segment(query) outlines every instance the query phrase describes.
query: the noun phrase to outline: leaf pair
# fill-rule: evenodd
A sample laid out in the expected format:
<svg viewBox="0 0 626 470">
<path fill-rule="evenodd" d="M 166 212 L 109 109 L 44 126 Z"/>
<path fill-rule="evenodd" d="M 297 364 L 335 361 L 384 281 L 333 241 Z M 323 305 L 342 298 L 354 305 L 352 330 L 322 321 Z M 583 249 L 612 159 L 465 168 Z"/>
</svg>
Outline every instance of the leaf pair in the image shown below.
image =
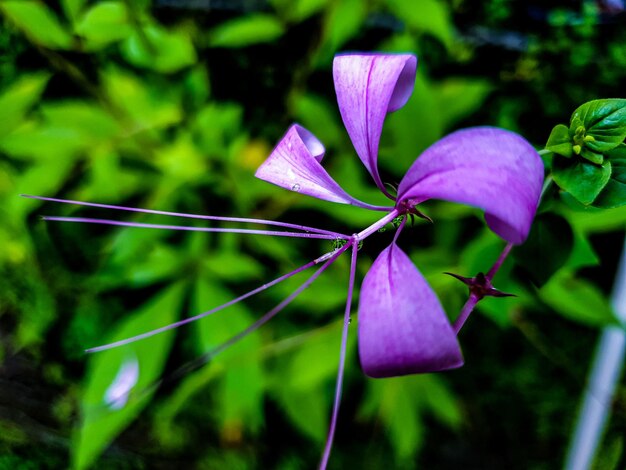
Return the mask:
<svg viewBox="0 0 626 470">
<path fill-rule="evenodd" d="M 576 109 L 572 115 L 569 128 L 562 124 L 554 126 L 545 148 L 555 154 L 552 171 L 554 181 L 562 188 L 583 204 L 606 208 L 617 207 L 626 203 L 626 147 L 623 142 L 626 137 L 626 99 L 604 99 L 587 102 Z"/>
</svg>

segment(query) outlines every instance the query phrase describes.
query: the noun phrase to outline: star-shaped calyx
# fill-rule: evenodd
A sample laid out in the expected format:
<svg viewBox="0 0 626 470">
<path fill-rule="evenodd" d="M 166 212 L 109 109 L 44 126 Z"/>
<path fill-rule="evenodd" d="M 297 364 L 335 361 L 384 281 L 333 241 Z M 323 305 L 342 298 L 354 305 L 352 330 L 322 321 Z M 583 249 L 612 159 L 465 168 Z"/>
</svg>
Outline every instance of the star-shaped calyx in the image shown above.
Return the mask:
<svg viewBox="0 0 626 470">
<path fill-rule="evenodd" d="M 480 271 L 475 277 L 464 277 L 454 273 L 445 272 L 445 274 L 452 276 L 468 286 L 470 295 L 472 294 L 479 300 L 480 300 L 487 296 L 498 297 L 515 297 L 515 294 L 507 293 L 499 290 L 494 287 L 489 277 Z"/>
</svg>

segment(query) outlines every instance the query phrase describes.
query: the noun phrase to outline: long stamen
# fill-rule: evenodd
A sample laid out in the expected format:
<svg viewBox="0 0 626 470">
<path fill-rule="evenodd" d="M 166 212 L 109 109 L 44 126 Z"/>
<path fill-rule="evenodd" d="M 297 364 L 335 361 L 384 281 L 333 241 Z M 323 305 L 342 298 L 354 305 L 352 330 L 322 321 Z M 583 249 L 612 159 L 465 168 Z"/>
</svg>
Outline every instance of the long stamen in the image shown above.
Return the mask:
<svg viewBox="0 0 626 470">
<path fill-rule="evenodd" d="M 169 330 L 174 329 L 218 312 L 267 289 L 307 269 L 317 264 L 317 260 L 314 260 L 259 287 L 208 311 L 199 314 L 168 325 L 128 338 L 111 343 L 91 348 L 84 350 L 88 353 L 94 353 L 110 349 L 138 341 Z"/>
<path fill-rule="evenodd" d="M 333 237 L 348 238 L 346 235 L 331 231 L 307 226 L 270 220 L 250 218 L 228 217 L 194 214 L 155 210 L 105 204 L 55 198 L 21 194 L 22 197 L 45 201 L 108 209 L 170 216 L 188 218 L 228 222 L 247 223 L 269 225 L 323 234 L 332 235 Z"/>
<path fill-rule="evenodd" d="M 347 344 L 348 332 L 350 321 L 350 316 L 355 277 L 358 246 L 356 240 L 352 245 L 351 267 L 350 268 L 349 285 L 343 323 L 342 335 L 338 373 L 336 383 L 335 396 L 329 431 L 322 459 L 319 468 L 322 470 L 326 469 L 332 448 L 338 415 L 341 400 Z"/>
<path fill-rule="evenodd" d="M 72 217 L 42 216 L 42 220 L 49 221 L 63 222 L 86 223 L 130 227 L 188 231 L 222 233 L 233 233 L 298 238 L 320 239 L 335 240 L 337 236 L 328 234 L 278 231 L 274 231 L 250 229 L 226 228 L 200 227 L 159 224 L 119 221 L 106 219 L 92 218 Z M 341 235 L 342 239 L 345 236 Z"/>
<path fill-rule="evenodd" d="M 253 332 L 272 318 L 296 298 L 300 293 L 311 285 L 338 257 L 350 247 L 350 243 L 336 250 L 331 258 L 324 262 L 322 266 L 302 284 L 286 298 L 275 307 L 260 318 L 250 326 L 224 343 L 212 350 L 211 356 L 214 356 L 221 352 Z"/>
<path fill-rule="evenodd" d="M 159 387 L 161 384 L 179 379 L 189 372 L 194 370 L 207 363 L 218 354 L 247 336 L 266 323 L 283 309 L 297 297 L 303 290 L 307 288 L 344 252 L 352 245 L 347 244 L 333 252 L 333 256 L 325 261 L 314 273 L 286 298 L 275 307 L 264 315 L 251 325 L 239 333 L 215 348 L 190 362 L 180 367 L 165 378 L 156 380 L 139 392 L 134 393 L 132 399 L 139 399 Z M 303 265 L 299 270 L 305 269 Z M 309 267 L 311 263 L 304 266 Z"/>
</svg>

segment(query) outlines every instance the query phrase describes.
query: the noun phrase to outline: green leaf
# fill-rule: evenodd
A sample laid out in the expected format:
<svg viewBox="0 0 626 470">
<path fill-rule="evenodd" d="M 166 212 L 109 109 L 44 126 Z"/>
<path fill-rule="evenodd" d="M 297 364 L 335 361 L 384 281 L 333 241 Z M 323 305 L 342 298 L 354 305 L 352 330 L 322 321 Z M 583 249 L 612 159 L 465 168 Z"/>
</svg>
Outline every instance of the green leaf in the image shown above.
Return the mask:
<svg viewBox="0 0 626 470">
<path fill-rule="evenodd" d="M 40 74 L 24 75 L 2 92 L 0 96 L 0 139 L 7 134 L 22 124 L 22 120 L 28 111 L 40 98 L 50 77 L 48 74 L 38 73 Z"/>
<path fill-rule="evenodd" d="M 134 31 L 122 45 L 122 53 L 126 60 L 136 66 L 153 70 L 163 73 L 172 73 L 195 63 L 197 59 L 196 52 L 189 36 L 183 32 L 169 31 L 155 24 L 143 27 L 143 31 Z"/>
<path fill-rule="evenodd" d="M 562 271 L 539 290 L 539 295 L 542 301 L 548 305 L 558 313 L 565 317 L 580 323 L 595 326 L 603 326 L 618 323 L 608 301 L 598 288 L 584 279 L 576 279 L 571 271 Z"/>
<path fill-rule="evenodd" d="M 76 129 L 52 126 L 44 124 L 40 125 L 30 122 L 17 129 L 0 141 L 0 149 L 14 157 L 42 161 L 62 158 L 63 159 L 74 157 L 87 146 L 88 139 Z"/>
<path fill-rule="evenodd" d="M 297 119 L 303 126 L 309 129 L 315 129 L 315 134 L 326 146 L 331 147 L 335 146 L 342 140 L 344 131 L 343 126 L 339 123 L 336 103 L 331 104 L 322 97 L 311 94 L 304 94 L 296 97 L 294 101 L 294 112 Z M 320 121 L 325 124 L 320 126 Z"/>
<path fill-rule="evenodd" d="M 291 22 L 299 23 L 319 12 L 328 4 L 329 0 L 272 0 L 271 2 L 279 11 L 281 16 L 287 19 Z"/>
<path fill-rule="evenodd" d="M 420 394 L 421 382 L 424 376 L 410 376 L 380 380 L 368 380 L 366 394 L 361 414 L 365 416 L 375 415 L 382 423 L 386 429 L 389 439 L 398 459 L 402 461 L 409 459 L 417 453 L 423 444 L 424 438 L 424 426 L 420 417 L 420 411 L 424 404 Z"/>
<path fill-rule="evenodd" d="M 574 244 L 574 234 L 567 220 L 562 216 L 552 213 L 545 213 L 537 216 L 534 221 L 527 241 L 512 252 L 518 265 L 522 266 L 535 285 L 542 286 L 564 265 L 569 258 Z"/>
<path fill-rule="evenodd" d="M 546 144 L 545 149 L 565 157 L 571 157 L 573 153 L 572 146 L 571 136 L 570 136 L 568 127 L 562 124 L 559 124 L 553 128 Z"/>
<path fill-rule="evenodd" d="M 129 16 L 126 5 L 122 2 L 106 1 L 95 5 L 86 12 L 77 24 L 75 29 L 77 34 L 81 35 L 85 40 L 85 49 L 89 51 L 93 51 L 101 49 L 112 43 L 119 41 L 127 37 L 132 31 L 131 25 L 129 21 Z"/>
<path fill-rule="evenodd" d="M 331 3 L 329 11 L 324 20 L 324 28 L 317 56 L 313 62 L 317 66 L 324 66 L 329 65 L 333 57 L 348 40 L 358 34 L 367 16 L 367 11 L 366 4 L 360 0 L 336 0 Z"/>
<path fill-rule="evenodd" d="M 448 9 L 446 3 L 436 0 L 421 0 L 418 7 L 411 2 L 407 2 L 403 0 L 387 0 L 387 4 L 389 8 L 396 16 L 407 24 L 411 28 L 416 30 L 421 33 L 427 33 L 432 35 L 438 39 L 448 48 L 452 47 L 453 39 L 453 29 Z"/>
<path fill-rule="evenodd" d="M 580 152 L 580 156 L 588 161 L 597 165 L 602 165 L 604 161 L 604 157 L 603 154 L 592 151 L 584 147 L 583 147 Z"/>
<path fill-rule="evenodd" d="M 331 382 L 337 375 L 339 348 L 341 341 L 341 330 L 337 328 L 332 328 L 318 335 L 309 337 L 305 342 L 290 358 L 288 374 L 290 387 L 302 391 L 320 386 L 326 382 Z M 353 330 L 348 338 L 347 355 L 348 359 L 354 350 L 356 337 Z"/>
<path fill-rule="evenodd" d="M 244 427 L 253 431 L 258 430 L 262 422 L 262 405 L 264 385 L 264 377 L 259 358 L 261 344 L 259 332 L 255 332 L 230 347 L 211 360 L 210 368 L 223 364 L 227 365 L 218 389 L 218 399 L 217 414 L 222 428 Z M 205 353 L 220 345 L 242 331 L 254 322 L 254 318 L 242 303 L 238 303 L 223 311 L 194 322 L 198 336 L 198 353 Z M 232 300 L 236 296 L 209 276 L 204 276 L 199 279 L 194 288 L 193 309 L 196 314 L 203 312 Z M 237 364 L 228 363 L 237 360 Z"/>
<path fill-rule="evenodd" d="M 262 275 L 263 271 L 262 265 L 255 259 L 242 253 L 232 250 L 221 250 L 214 253 L 203 262 L 204 267 L 208 269 L 217 278 L 224 281 L 241 282 L 248 279 L 254 278 L 258 278 Z"/>
<path fill-rule="evenodd" d="M 440 85 L 433 87 L 433 92 L 439 104 L 438 109 L 440 109 L 444 128 L 450 128 L 457 122 L 465 118 L 478 109 L 493 88 L 492 84 L 485 80 L 455 79 L 447 79 Z"/>
<path fill-rule="evenodd" d="M 102 81 L 108 95 L 120 109 L 124 110 L 128 116 L 134 121 L 129 131 L 138 132 L 144 129 L 165 127 L 178 122 L 182 119 L 182 112 L 179 97 L 162 89 L 151 88 L 145 81 L 121 69 L 109 68 L 102 73 Z"/>
<path fill-rule="evenodd" d="M 599 259 L 590 243 L 585 235 L 576 230 L 574 233 L 574 245 L 572 249 L 571 254 L 565 265 L 572 270 L 575 270 L 583 267 L 598 266 L 600 263 Z"/>
<path fill-rule="evenodd" d="M 293 390 L 280 384 L 275 396 L 282 409 L 287 415 L 295 427 L 301 432 L 316 442 L 322 443 L 328 431 L 328 411 L 329 403 L 325 394 L 318 389 L 300 390 Z"/>
<path fill-rule="evenodd" d="M 42 46 L 54 49 L 67 49 L 71 47 L 72 43 L 72 38 L 69 32 L 66 31 L 60 23 L 54 12 L 42 3 L 35 1 L 28 0 L 26 1 L 6 1 L 0 2 L 0 11 L 4 12 L 5 16 L 29 37 L 30 40 Z"/>
<path fill-rule="evenodd" d="M 125 346 L 97 353 L 90 357 L 87 379 L 81 403 L 82 419 L 72 447 L 74 466 L 78 469 L 88 468 L 109 444 L 141 411 L 148 403 L 153 393 L 149 388 L 159 377 L 163 369 L 174 338 L 174 331 L 169 331 Z M 183 301 L 185 290 L 183 284 L 175 284 L 156 296 L 137 310 L 121 323 L 109 341 L 123 339 L 176 321 Z M 120 372 L 132 370 L 135 363 L 138 370 L 138 375 L 125 404 L 122 399 L 116 402 L 107 399 Z M 133 381 L 129 381 L 129 386 L 133 385 Z"/>
<path fill-rule="evenodd" d="M 610 179 L 599 195 L 594 201 L 592 206 L 602 208 L 615 208 L 626 204 L 626 145 L 621 145 L 607 154 L 607 157 L 611 163 L 612 170 Z"/>
<path fill-rule="evenodd" d="M 61 0 L 61 6 L 66 16 L 72 23 L 76 23 L 83 8 L 87 0 Z"/>
<path fill-rule="evenodd" d="M 41 204 L 40 202 L 33 199 L 26 199 L 15 197 L 18 194 L 55 194 L 59 189 L 67 180 L 75 161 L 71 158 L 58 156 L 62 158 L 45 160 L 36 163 L 32 165 L 16 179 L 16 184 L 13 189 L 13 193 L 3 205 L 3 212 L 15 219 L 20 219 L 26 215 L 29 211 Z"/>
<path fill-rule="evenodd" d="M 114 118 L 95 103 L 91 103 L 85 100 L 68 100 L 66 101 L 59 101 L 42 105 L 41 111 L 47 123 L 52 127 L 60 129 L 64 128 L 74 130 L 89 140 L 91 144 L 105 141 L 114 137 L 120 130 L 120 126 Z"/>
<path fill-rule="evenodd" d="M 588 205 L 593 202 L 607 184 L 611 176 L 611 163 L 608 159 L 600 166 L 578 159 L 574 161 L 558 158 L 553 159 L 553 167 L 552 172 L 554 180 L 560 188 L 568 192 L 575 198 L 583 204 Z"/>
<path fill-rule="evenodd" d="M 591 136 L 593 140 L 585 141 L 585 146 L 591 150 L 598 153 L 604 153 L 616 147 L 623 142 L 626 137 L 626 99 L 604 99 L 600 100 L 595 100 L 585 103 L 575 110 L 572 116 L 572 123 L 570 126 L 570 134 L 574 135 L 579 123 L 581 122 L 586 131 L 586 136 Z"/>
<path fill-rule="evenodd" d="M 283 35 L 285 29 L 281 22 L 274 16 L 266 14 L 253 14 L 225 22 L 214 28 L 211 32 L 209 44 L 212 47 L 231 47 L 229 48 L 243 47 L 255 44 L 271 42 Z"/>
<path fill-rule="evenodd" d="M 601 449 L 596 458 L 592 470 L 618 470 L 624 466 L 622 461 L 624 454 L 624 436 L 618 436 L 608 442 L 603 443 Z"/>
<path fill-rule="evenodd" d="M 413 160 L 424 150 L 442 136 L 444 132 L 444 117 L 438 100 L 431 84 L 422 72 L 418 71 L 412 96 L 400 112 L 391 114 L 387 119 L 386 125 L 388 132 L 382 135 L 380 152 L 382 158 L 379 158 L 380 163 L 395 171 L 397 175 L 402 175 L 410 165 Z"/>
<path fill-rule="evenodd" d="M 444 381 L 441 376 L 434 374 L 427 374 L 420 377 L 418 384 L 424 401 L 434 416 L 442 423 L 453 429 L 459 429 L 463 423 L 463 416 L 461 408 L 457 398 Z"/>
</svg>

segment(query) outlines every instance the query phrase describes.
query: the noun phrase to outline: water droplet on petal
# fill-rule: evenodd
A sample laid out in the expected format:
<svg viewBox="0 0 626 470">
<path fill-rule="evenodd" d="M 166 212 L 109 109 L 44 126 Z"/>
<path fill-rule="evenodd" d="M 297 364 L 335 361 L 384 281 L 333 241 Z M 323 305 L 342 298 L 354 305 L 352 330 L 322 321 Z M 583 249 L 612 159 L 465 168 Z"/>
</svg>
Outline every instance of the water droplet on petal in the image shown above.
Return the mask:
<svg viewBox="0 0 626 470">
<path fill-rule="evenodd" d="M 292 143 L 288 143 L 288 150 L 290 150 L 291 152 L 292 148 Z"/>
<path fill-rule="evenodd" d="M 301 188 L 301 187 L 298 183 L 294 184 L 291 188 L 292 191 L 296 191 L 296 192 L 300 190 Z"/>
</svg>

